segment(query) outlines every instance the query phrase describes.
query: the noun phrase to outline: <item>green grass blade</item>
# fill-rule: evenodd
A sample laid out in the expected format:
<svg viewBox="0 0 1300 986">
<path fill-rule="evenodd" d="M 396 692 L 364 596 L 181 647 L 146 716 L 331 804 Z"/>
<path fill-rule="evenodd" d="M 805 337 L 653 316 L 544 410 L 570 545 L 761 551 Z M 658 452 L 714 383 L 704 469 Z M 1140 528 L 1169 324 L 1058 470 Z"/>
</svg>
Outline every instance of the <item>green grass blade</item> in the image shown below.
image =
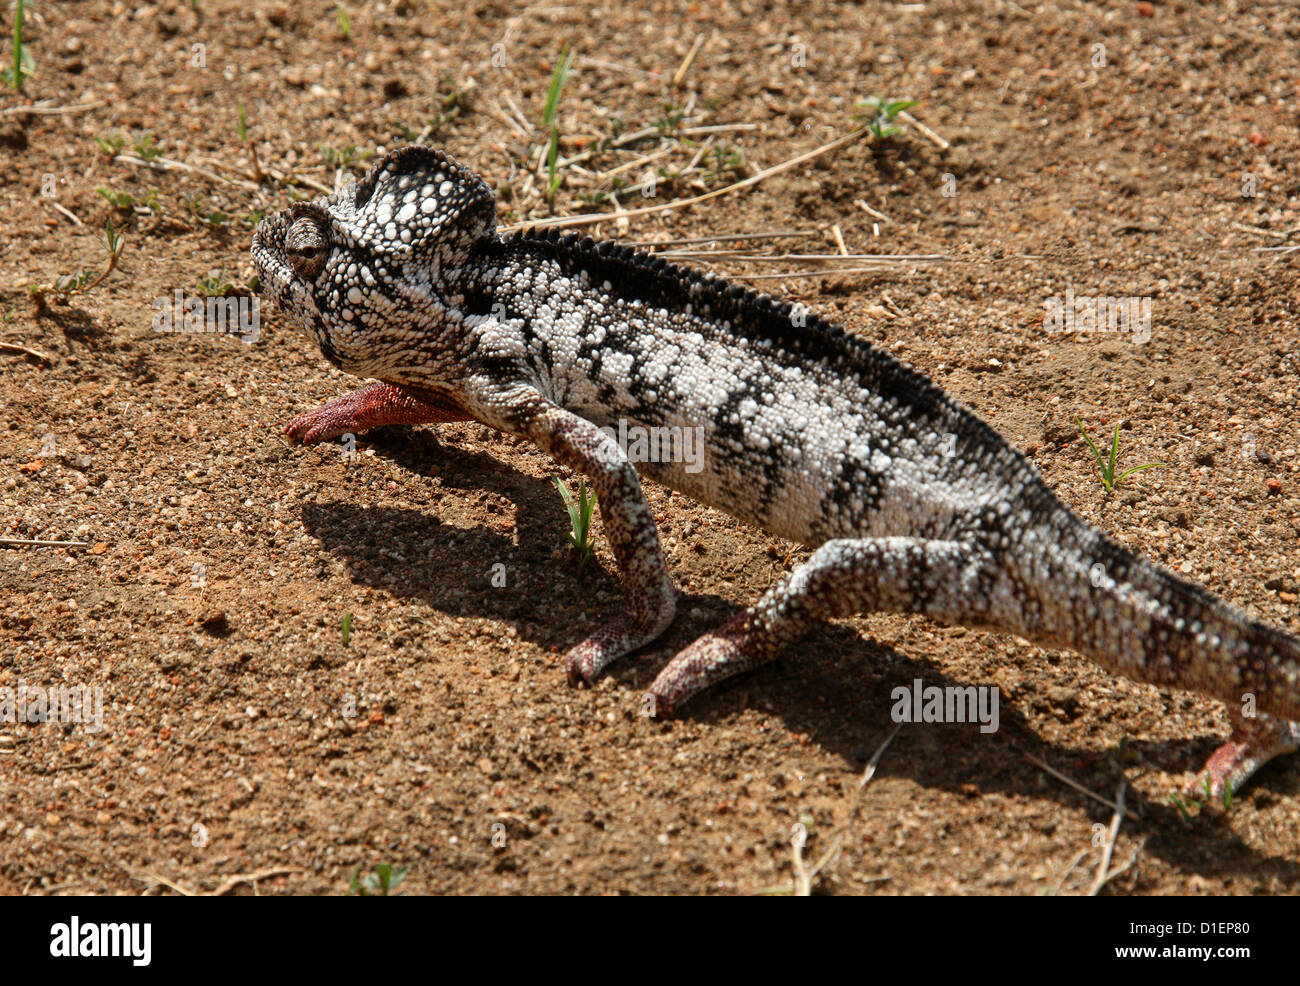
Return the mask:
<svg viewBox="0 0 1300 986">
<path fill-rule="evenodd" d="M 553 126 L 550 135 L 547 158 L 548 184 L 549 195 L 553 197 L 562 181 L 562 177 L 557 177 L 556 166 L 558 151 L 558 128 Z"/>
<path fill-rule="evenodd" d="M 1166 463 L 1154 462 L 1129 468 L 1123 471 L 1114 481 L 1117 486 L 1124 479 L 1130 475 L 1147 469 L 1164 467 Z"/>
<path fill-rule="evenodd" d="M 25 49 L 22 41 L 24 25 L 24 0 L 17 0 L 13 32 L 13 61 L 9 80 L 13 89 L 19 92 L 22 88 L 24 79 L 24 61 Z"/>
<path fill-rule="evenodd" d="M 560 96 L 565 83 L 573 58 L 573 52 L 566 46 L 562 52 L 560 59 L 556 64 L 548 90 L 543 117 L 543 127 L 551 128 Z"/>
<path fill-rule="evenodd" d="M 1112 486 L 1115 482 L 1114 477 L 1117 455 L 1119 431 L 1119 424 L 1117 421 L 1113 433 L 1109 459 L 1109 464 L 1107 468 L 1107 476 Z"/>
<path fill-rule="evenodd" d="M 1080 434 L 1085 440 L 1092 452 L 1099 468 L 1104 472 L 1105 466 L 1104 460 L 1098 449 L 1088 434 L 1080 419 L 1076 417 L 1076 426 Z"/>
<path fill-rule="evenodd" d="M 559 477 L 552 477 L 555 485 L 561 497 L 566 509 L 572 521 L 576 524 L 578 517 L 575 500 L 573 495 Z"/>
</svg>

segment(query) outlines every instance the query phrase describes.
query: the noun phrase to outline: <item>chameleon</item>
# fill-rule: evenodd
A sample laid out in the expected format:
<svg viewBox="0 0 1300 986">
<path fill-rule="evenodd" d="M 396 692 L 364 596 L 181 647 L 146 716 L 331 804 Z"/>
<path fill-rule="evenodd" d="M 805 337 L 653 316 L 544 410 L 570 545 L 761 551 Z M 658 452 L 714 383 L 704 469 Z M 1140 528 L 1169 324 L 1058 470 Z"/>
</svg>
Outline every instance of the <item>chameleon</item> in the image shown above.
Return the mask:
<svg viewBox="0 0 1300 986">
<path fill-rule="evenodd" d="M 642 487 L 641 475 L 812 551 L 809 557 L 735 617 L 678 652 L 656 676 L 644 697 L 650 715 L 666 716 L 711 684 L 769 661 L 821 621 L 875 610 L 919 614 L 935 622 L 1017 635 L 1039 646 L 1069 648 L 1121 676 L 1218 698 L 1229 710 L 1231 734 L 1186 789 L 1192 795 L 1228 797 L 1267 761 L 1300 748 L 1300 640 L 1131 551 L 1078 516 L 1054 494 L 1031 461 L 981 418 L 903 361 L 808 310 L 611 241 L 537 228 L 501 235 L 494 194 L 482 178 L 441 150 L 413 144 L 384 154 L 362 179 L 264 218 L 254 232 L 251 251 L 263 292 L 337 369 L 374 382 L 290 421 L 288 440 L 308 444 L 387 425 L 474 421 L 532 442 L 559 463 L 589 477 L 626 600 L 620 613 L 566 652 L 568 676 L 585 682 L 660 636 L 674 619 L 678 597 Z M 700 461 L 636 455 L 618 438 L 635 430 L 699 436 Z"/>
</svg>

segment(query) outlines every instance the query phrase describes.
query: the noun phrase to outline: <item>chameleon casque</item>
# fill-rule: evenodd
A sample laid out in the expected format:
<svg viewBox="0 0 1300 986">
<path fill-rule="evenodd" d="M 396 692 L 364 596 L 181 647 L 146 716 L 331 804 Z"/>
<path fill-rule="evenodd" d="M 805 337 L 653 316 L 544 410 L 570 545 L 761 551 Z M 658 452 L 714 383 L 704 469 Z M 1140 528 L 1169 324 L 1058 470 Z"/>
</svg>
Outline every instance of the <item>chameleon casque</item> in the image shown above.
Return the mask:
<svg viewBox="0 0 1300 986">
<path fill-rule="evenodd" d="M 328 362 L 373 383 L 290 422 L 289 437 L 307 444 L 383 425 L 473 420 L 531 440 L 559 462 L 590 477 L 627 599 L 623 613 L 567 652 L 567 672 L 584 680 L 659 636 L 674 618 L 677 597 L 637 472 L 774 534 L 815 548 L 810 558 L 737 617 L 678 652 L 649 688 L 654 714 L 668 713 L 699 690 L 769 659 L 820 620 L 873 610 L 919 613 L 932 620 L 1016 634 L 1043 646 L 1065 646 L 1136 680 L 1208 694 L 1228 704 L 1233 732 L 1188 789 L 1218 796 L 1240 785 L 1267 760 L 1300 747 L 1300 642 L 1122 547 L 1058 501 L 1029 461 L 983 421 L 912 368 L 812 314 L 614 243 L 538 232 L 498 236 L 494 195 L 482 179 L 438 150 L 413 145 L 387 154 L 360 182 L 268 217 L 256 229 L 251 251 L 266 294 L 315 338 Z M 693 428 L 703 437 L 703 469 L 669 461 L 633 463 L 606 429 L 618 425 Z M 1253 695 L 1258 716 L 1243 716 L 1245 695 Z"/>
</svg>

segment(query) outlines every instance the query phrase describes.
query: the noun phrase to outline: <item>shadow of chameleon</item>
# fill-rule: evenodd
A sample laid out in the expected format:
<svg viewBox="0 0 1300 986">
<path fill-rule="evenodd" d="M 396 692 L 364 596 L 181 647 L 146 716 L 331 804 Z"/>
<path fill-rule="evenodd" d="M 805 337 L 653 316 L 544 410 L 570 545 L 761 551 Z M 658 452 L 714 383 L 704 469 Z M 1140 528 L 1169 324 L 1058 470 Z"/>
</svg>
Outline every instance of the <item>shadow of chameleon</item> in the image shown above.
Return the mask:
<svg viewBox="0 0 1300 986">
<path fill-rule="evenodd" d="M 346 564 L 353 580 L 454 616 L 487 619 L 514 627 L 519 637 L 552 652 L 557 684 L 563 680 L 561 653 L 618 611 L 622 595 L 616 576 L 594 560 L 583 579 L 569 562 L 557 566 L 555 550 L 567 551 L 567 519 L 551 485 L 489 455 L 440 443 L 429 433 L 383 435 L 380 430 L 366 437 L 380 455 L 420 475 L 437 475 L 442 488 L 466 493 L 489 490 L 516 504 L 515 537 L 483 526 L 465 528 L 441 521 L 435 513 L 399 508 L 363 509 L 344 499 L 308 504 L 302 508 L 303 525 Z M 709 725 L 756 706 L 858 771 L 893 728 L 891 692 L 920 678 L 928 685 L 963 687 L 984 682 L 963 681 L 942 673 L 921 654 L 912 656 L 862 637 L 850 626 L 826 623 L 772 664 L 719 684 L 684 707 L 677 716 Z M 875 776 L 905 778 L 921 785 L 964 796 L 974 784 L 979 793 L 1042 799 L 1045 795 L 1106 825 L 1111 810 L 1051 779 L 1043 787 L 1043 774 L 1021 754 L 1032 751 L 1093 791 L 1112 797 L 1117 779 L 1096 749 L 1045 744 L 1015 705 L 1002 701 L 998 732 L 981 735 L 976 724 L 919 724 L 903 726 Z M 1182 870 L 1212 876 L 1247 875 L 1293 889 L 1300 885 L 1300 859 L 1263 855 L 1230 831 L 1216 812 L 1202 812 L 1186 822 L 1174 805 L 1148 799 L 1130 788 L 1124 832 L 1147 835 L 1145 850 Z M 610 672 L 632 703 L 678 650 L 735 614 L 737 608 L 717 595 L 683 593 L 675 622 L 658 641 L 614 665 Z M 1170 772 L 1197 770 L 1222 737 L 1204 736 L 1174 740 L 1128 742 L 1142 760 Z M 1300 769 L 1286 759 L 1269 765 L 1251 784 L 1282 797 L 1300 797 Z M 492 564 L 506 565 L 508 590 L 492 585 Z"/>
</svg>

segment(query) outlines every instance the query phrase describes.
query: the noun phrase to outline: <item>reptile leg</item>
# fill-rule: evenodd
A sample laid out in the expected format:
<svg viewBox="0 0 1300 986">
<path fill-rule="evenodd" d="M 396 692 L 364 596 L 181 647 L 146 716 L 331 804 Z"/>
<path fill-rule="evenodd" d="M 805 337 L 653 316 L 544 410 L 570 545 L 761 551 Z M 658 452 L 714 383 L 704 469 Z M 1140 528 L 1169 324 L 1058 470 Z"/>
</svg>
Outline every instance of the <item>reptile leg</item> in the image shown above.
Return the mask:
<svg viewBox="0 0 1300 986">
<path fill-rule="evenodd" d="M 896 538 L 827 541 L 806 562 L 767 592 L 756 604 L 717 630 L 704 635 L 674 657 L 650 686 L 648 706 L 653 715 L 665 715 L 698 692 L 727 677 L 767 662 L 782 648 L 803 635 L 815 621 L 842 617 L 865 611 L 910 611 L 923 613 L 942 623 L 985 624 L 988 593 L 978 586 L 985 559 L 973 547 L 963 542 Z"/>
<path fill-rule="evenodd" d="M 295 417 L 286 428 L 286 434 L 292 441 L 310 444 L 335 438 L 346 433 L 360 433 L 381 425 L 440 423 L 470 420 L 470 416 L 449 402 L 423 396 L 409 389 L 383 382 L 377 382 L 335 399 L 319 408 Z"/>
<path fill-rule="evenodd" d="M 1222 799 L 1226 790 L 1239 791 L 1248 779 L 1272 758 L 1300 750 L 1300 723 L 1263 714 L 1253 718 L 1244 718 L 1237 707 L 1231 707 L 1232 732 L 1228 740 L 1212 754 L 1196 778 L 1184 788 L 1185 795 L 1205 799 L 1207 795 L 1216 800 Z"/>
<path fill-rule="evenodd" d="M 616 561 L 627 599 L 623 613 L 570 650 L 566 656 L 566 669 L 571 677 L 588 680 L 600 673 L 610 662 L 654 640 L 669 626 L 675 614 L 677 594 L 671 581 L 653 517 L 642 491 L 637 473 L 615 440 L 589 421 L 548 403 L 523 426 L 526 433 L 558 462 L 587 475 L 597 499 L 606 534 Z"/>
</svg>

